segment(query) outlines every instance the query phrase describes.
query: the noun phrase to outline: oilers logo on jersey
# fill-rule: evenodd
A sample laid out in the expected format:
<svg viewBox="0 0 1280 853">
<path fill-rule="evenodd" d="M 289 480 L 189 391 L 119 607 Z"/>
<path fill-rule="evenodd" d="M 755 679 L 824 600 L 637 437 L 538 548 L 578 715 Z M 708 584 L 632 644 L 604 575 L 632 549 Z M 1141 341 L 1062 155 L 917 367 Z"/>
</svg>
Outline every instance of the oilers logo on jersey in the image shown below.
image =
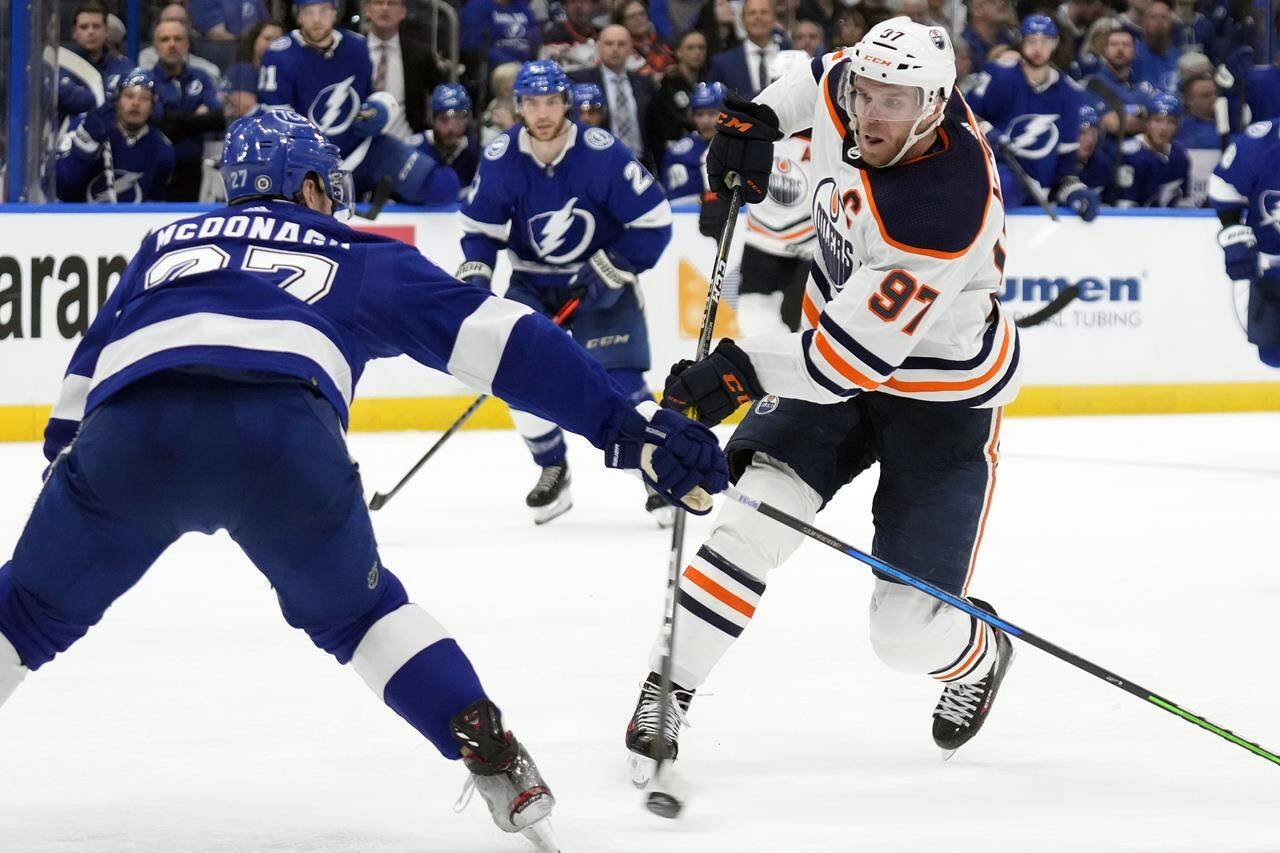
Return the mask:
<svg viewBox="0 0 1280 853">
<path fill-rule="evenodd" d="M 361 98 L 354 88 L 355 75 L 351 75 L 322 89 L 309 106 L 309 118 L 318 126 L 322 133 L 331 136 L 343 133 L 352 125 L 360 109 Z"/>
<path fill-rule="evenodd" d="M 1032 114 L 1018 115 L 1008 126 L 1006 132 L 1010 140 L 1008 147 L 1015 156 L 1032 160 L 1038 160 L 1057 153 L 1060 137 L 1058 122 L 1059 114 Z"/>
<path fill-rule="evenodd" d="M 808 183 L 805 171 L 790 158 L 778 159 L 775 165 L 775 169 L 770 176 L 768 190 L 768 195 L 779 204 L 785 206 L 792 206 L 808 195 Z"/>
<path fill-rule="evenodd" d="M 595 217 L 588 211 L 577 208 L 578 197 L 571 198 L 559 209 L 538 214 L 530 218 L 528 222 L 530 241 L 541 258 L 550 264 L 562 264 L 578 260 L 583 252 L 590 244 L 595 234 Z"/>
<path fill-rule="evenodd" d="M 846 234 L 854 218 L 861 209 L 861 199 L 856 190 L 841 193 L 834 178 L 824 178 L 819 184 L 813 196 L 811 215 L 816 231 L 823 266 L 834 289 L 839 291 L 858 266 L 854 248 Z"/>
</svg>

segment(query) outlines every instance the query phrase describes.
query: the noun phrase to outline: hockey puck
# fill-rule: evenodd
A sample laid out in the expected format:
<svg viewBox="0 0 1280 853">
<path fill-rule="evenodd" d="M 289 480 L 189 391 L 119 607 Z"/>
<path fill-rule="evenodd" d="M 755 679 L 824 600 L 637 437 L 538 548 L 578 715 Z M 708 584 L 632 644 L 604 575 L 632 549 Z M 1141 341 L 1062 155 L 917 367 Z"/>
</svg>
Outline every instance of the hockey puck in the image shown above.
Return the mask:
<svg viewBox="0 0 1280 853">
<path fill-rule="evenodd" d="M 651 791 L 646 800 L 646 807 L 656 815 L 668 819 L 676 819 L 680 814 L 683 807 L 683 802 L 673 794 L 663 791 Z"/>
</svg>

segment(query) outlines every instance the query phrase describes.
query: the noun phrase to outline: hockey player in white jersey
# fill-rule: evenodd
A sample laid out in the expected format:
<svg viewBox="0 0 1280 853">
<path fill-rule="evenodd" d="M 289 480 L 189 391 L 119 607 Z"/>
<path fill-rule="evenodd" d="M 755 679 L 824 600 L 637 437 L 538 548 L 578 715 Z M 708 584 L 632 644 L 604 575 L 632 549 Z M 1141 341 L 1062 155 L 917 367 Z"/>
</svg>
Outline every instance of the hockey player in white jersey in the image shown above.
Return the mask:
<svg viewBox="0 0 1280 853">
<path fill-rule="evenodd" d="M 775 142 L 812 127 L 811 210 L 818 243 L 803 304 L 803 332 L 724 339 L 705 360 L 674 365 L 663 403 L 681 410 L 694 406 L 705 423 L 717 424 L 749 399 L 755 403 L 725 449 L 740 490 L 807 522 L 853 477 L 879 461 L 880 475 L 872 506 L 875 555 L 959 596 L 968 593 L 994 488 L 1002 407 L 1017 395 L 1020 353 L 1016 329 L 995 300 L 1004 270 L 1004 213 L 994 160 L 955 84 L 954 52 L 946 31 L 897 18 L 876 26 L 854 47 L 816 59 L 769 86 L 751 102 L 728 100 L 707 156 L 710 189 L 727 195 L 726 183 L 740 183 L 747 203 L 759 203 L 766 195 Z M 647 783 L 651 742 L 661 735 L 674 756 L 681 722 L 693 695 L 760 606 L 768 573 L 783 563 L 803 540 L 799 534 L 732 502 L 721 509 L 710 537 L 680 575 L 672 673 L 674 710 L 661 734 L 658 677 L 650 672 L 625 735 L 635 783 Z M 1014 652 L 1005 634 L 912 588 L 877 577 L 870 604 L 870 639 L 877 656 L 895 671 L 936 680 L 943 690 L 933 713 L 932 737 L 947 757 L 982 727 Z M 657 644 L 649 668 L 661 668 Z"/>
<path fill-rule="evenodd" d="M 807 130 L 778 141 L 774 146 L 772 167 L 765 199 L 748 207 L 736 307 L 741 331 L 747 336 L 799 330 L 801 305 L 816 240 L 816 233 L 810 215 L 810 195 L 813 185 L 811 171 L 810 140 Z M 699 222 L 700 233 L 714 238 L 719 236 L 727 209 L 726 200 L 709 198 L 704 201 Z M 780 79 L 792 66 L 810 66 L 811 58 L 803 50 L 780 51 L 770 66 L 771 79 Z"/>
</svg>

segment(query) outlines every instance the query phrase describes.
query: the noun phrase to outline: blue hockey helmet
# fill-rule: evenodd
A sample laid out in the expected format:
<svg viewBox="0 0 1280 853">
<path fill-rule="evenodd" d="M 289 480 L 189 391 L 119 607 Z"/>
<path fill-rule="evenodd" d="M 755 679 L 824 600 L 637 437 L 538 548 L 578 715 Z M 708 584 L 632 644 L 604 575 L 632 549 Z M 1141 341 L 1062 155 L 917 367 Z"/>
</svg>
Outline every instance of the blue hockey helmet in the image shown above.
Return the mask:
<svg viewBox="0 0 1280 853">
<path fill-rule="evenodd" d="M 1148 99 L 1147 107 L 1149 116 L 1166 116 L 1173 119 L 1180 119 L 1182 115 L 1182 105 L 1178 96 L 1165 92 L 1157 92 Z"/>
<path fill-rule="evenodd" d="M 439 85 L 432 91 L 429 102 L 430 111 L 433 116 L 460 113 L 470 114 L 472 106 L 470 98 L 464 86 L 457 83 L 445 83 Z"/>
<path fill-rule="evenodd" d="M 145 88 L 154 94 L 156 82 L 155 76 L 152 70 L 147 68 L 137 67 L 118 79 L 112 94 L 116 95 L 127 88 L 138 86 Z"/>
<path fill-rule="evenodd" d="M 514 81 L 514 95 L 518 98 L 529 96 L 548 95 L 568 92 L 570 88 L 570 80 L 557 63 L 551 60 L 535 60 L 525 62 L 521 67 Z"/>
<path fill-rule="evenodd" d="M 574 83 L 571 88 L 572 101 L 575 112 L 580 112 L 584 110 L 603 110 L 605 106 L 604 96 L 599 86 L 593 83 Z"/>
<path fill-rule="evenodd" d="M 295 201 L 308 174 L 315 174 L 334 203 L 334 213 L 350 208 L 353 198 L 350 174 L 342 170 L 340 152 L 308 119 L 293 110 L 276 109 L 243 117 L 232 123 L 226 133 L 220 167 L 228 202 L 260 197 L 277 197 Z"/>
<path fill-rule="evenodd" d="M 690 95 L 689 105 L 691 110 L 708 109 L 719 109 L 725 100 L 726 92 L 724 85 L 719 82 L 703 82 L 696 85 Z"/>
<path fill-rule="evenodd" d="M 1089 104 L 1082 104 L 1078 111 L 1078 118 L 1080 128 L 1090 127 L 1095 128 L 1099 127 L 1101 123 L 1101 117 L 1097 109 L 1093 106 Z"/>
<path fill-rule="evenodd" d="M 1024 18 L 1021 24 L 1021 36 L 1025 37 L 1035 35 L 1044 36 L 1055 39 L 1059 38 L 1059 30 L 1055 22 L 1051 17 L 1041 14 L 1033 14 Z"/>
</svg>

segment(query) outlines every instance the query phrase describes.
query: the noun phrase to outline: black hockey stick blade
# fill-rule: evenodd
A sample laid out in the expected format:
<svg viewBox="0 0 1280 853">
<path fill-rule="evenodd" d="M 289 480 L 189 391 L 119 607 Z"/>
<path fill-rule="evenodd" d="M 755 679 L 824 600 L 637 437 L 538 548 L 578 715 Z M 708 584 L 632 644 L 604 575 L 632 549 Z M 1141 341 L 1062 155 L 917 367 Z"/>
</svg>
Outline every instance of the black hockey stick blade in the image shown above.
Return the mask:
<svg viewBox="0 0 1280 853">
<path fill-rule="evenodd" d="M 1016 320 L 1015 323 L 1018 328 L 1030 328 L 1042 324 L 1063 310 L 1080 295 L 1080 289 L 1078 284 L 1071 284 L 1058 293 L 1052 300 L 1039 310 Z"/>
<path fill-rule="evenodd" d="M 1142 686 L 981 608 L 966 599 L 940 589 L 912 574 L 858 549 L 764 502 L 755 499 L 730 486 L 724 493 L 727 498 L 850 557 L 902 584 L 910 586 L 1050 655 L 1105 682 L 1193 724 L 1274 764 L 1280 765 L 1280 755 L 1213 723 Z"/>
<path fill-rule="evenodd" d="M 393 190 L 393 179 L 389 176 L 383 176 L 378 182 L 373 191 L 369 205 L 362 210 L 358 208 L 354 210 L 355 215 L 368 220 L 375 220 L 381 212 L 386 203 L 390 200 Z"/>
</svg>

